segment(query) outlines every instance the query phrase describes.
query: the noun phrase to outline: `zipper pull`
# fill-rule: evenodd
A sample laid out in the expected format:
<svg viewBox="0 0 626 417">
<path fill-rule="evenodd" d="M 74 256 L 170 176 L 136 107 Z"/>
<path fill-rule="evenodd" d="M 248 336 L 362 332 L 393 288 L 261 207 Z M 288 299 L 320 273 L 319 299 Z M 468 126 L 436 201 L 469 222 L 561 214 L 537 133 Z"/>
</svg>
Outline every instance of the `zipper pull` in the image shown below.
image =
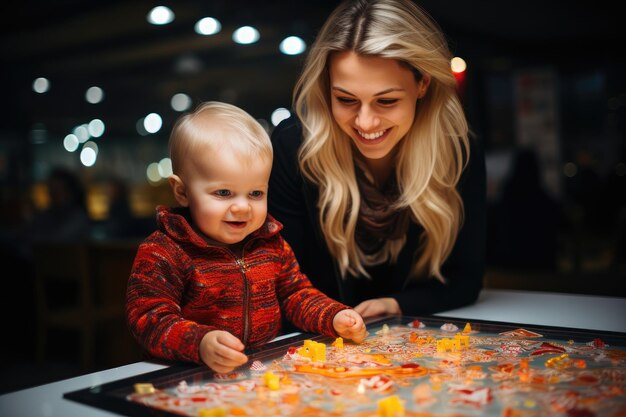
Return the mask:
<svg viewBox="0 0 626 417">
<path fill-rule="evenodd" d="M 242 259 L 237 258 L 236 261 L 237 264 L 244 273 L 247 272 L 247 265 L 246 265 L 244 260 Z"/>
</svg>

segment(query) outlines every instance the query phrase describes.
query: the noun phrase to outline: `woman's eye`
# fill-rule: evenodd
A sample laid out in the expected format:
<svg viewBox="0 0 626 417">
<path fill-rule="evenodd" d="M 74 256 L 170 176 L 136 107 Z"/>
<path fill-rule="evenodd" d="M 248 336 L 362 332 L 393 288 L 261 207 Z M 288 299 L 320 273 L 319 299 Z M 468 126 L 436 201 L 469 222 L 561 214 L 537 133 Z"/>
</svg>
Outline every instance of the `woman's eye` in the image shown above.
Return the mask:
<svg viewBox="0 0 626 417">
<path fill-rule="evenodd" d="M 336 97 L 336 99 L 339 103 L 344 104 L 352 104 L 356 103 L 356 99 L 355 99 L 348 97 Z"/>
<path fill-rule="evenodd" d="M 251 197 L 257 199 L 262 198 L 264 194 L 264 192 L 262 191 L 252 191 L 250 194 Z"/>
<path fill-rule="evenodd" d="M 384 105 L 392 105 L 398 102 L 398 99 L 394 98 L 388 98 L 386 99 L 380 99 L 378 100 L 379 104 Z"/>
<path fill-rule="evenodd" d="M 220 197 L 227 197 L 231 195 L 230 191 L 225 189 L 221 189 L 223 190 L 218 190 L 214 192 L 214 194 Z"/>
</svg>

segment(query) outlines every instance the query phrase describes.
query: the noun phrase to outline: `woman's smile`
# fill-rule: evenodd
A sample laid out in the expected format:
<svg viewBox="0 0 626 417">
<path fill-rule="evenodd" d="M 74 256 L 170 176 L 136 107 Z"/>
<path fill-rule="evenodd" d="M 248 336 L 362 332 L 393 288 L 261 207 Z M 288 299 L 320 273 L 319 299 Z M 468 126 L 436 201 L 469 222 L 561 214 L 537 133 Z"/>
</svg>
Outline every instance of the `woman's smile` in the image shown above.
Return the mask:
<svg viewBox="0 0 626 417">
<path fill-rule="evenodd" d="M 372 145 L 377 144 L 383 141 L 387 138 L 388 134 L 391 129 L 386 129 L 373 132 L 369 133 L 364 132 L 356 128 L 355 130 L 357 134 L 357 138 L 366 144 Z"/>
</svg>

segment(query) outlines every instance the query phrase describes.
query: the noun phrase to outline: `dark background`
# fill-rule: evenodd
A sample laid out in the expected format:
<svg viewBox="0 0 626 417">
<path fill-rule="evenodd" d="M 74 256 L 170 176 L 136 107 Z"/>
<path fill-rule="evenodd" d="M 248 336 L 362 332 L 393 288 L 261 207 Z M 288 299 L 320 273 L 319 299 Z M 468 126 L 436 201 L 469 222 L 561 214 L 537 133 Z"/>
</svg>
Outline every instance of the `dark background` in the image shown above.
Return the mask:
<svg viewBox="0 0 626 417">
<path fill-rule="evenodd" d="M 64 166 L 78 173 L 88 192 L 90 213 L 96 226 L 107 219 L 109 209 L 105 189 L 111 179 L 122 179 L 128 187 L 137 227 L 121 242 L 117 238 L 111 245 L 128 249 L 106 263 L 120 266 L 105 277 L 110 288 L 122 288 L 128 275 L 128 258 L 152 225 L 155 205 L 173 203 L 166 182 L 148 183 L 145 173 L 148 164 L 167 156 L 166 142 L 173 122 L 180 114 L 168 106 L 173 93 L 187 92 L 195 105 L 204 100 L 222 100 L 238 105 L 257 118 L 269 121 L 274 108 L 290 108 L 292 88 L 305 55 L 285 56 L 277 48 L 284 36 L 298 35 L 309 45 L 336 1 L 179 1 L 166 3 L 177 15 L 171 25 L 151 26 L 144 17 L 156 3 L 147 0 L 24 2 L 2 11 L 3 23 L 0 27 L 2 102 L 0 121 L 0 228 L 3 238 L 3 317 L 10 318 L 10 340 L 2 348 L 1 390 L 5 391 L 141 359 L 128 336 L 124 322 L 100 327 L 94 364 L 87 368 L 77 363 L 77 336 L 71 332 L 52 331 L 53 340 L 43 363 L 35 361 L 36 304 L 32 282 L 32 262 L 12 255 L 10 238 L 29 218 L 29 213 L 46 205 L 44 180 L 53 167 Z M 626 94 L 623 16 L 612 2 L 537 1 L 512 2 L 427 0 L 420 2 L 440 24 L 454 54 L 465 59 L 468 67 L 458 86 L 473 131 L 487 151 L 489 207 L 487 287 L 626 296 L 626 251 L 624 246 L 626 182 Z M 91 167 L 82 167 L 77 154 L 65 152 L 60 144 L 73 127 L 97 117 L 106 122 L 105 135 L 95 140 L 99 147 L 98 163 Z M 234 28 L 246 24 L 258 27 L 262 38 L 253 45 L 237 45 L 230 40 Z M 136 132 L 136 121 L 153 111 L 162 115 L 163 127 L 157 134 L 143 136 Z M 196 20 L 212 15 L 222 22 L 222 32 L 203 38 L 192 31 Z M 95 84 L 104 89 L 105 99 L 97 105 L 84 101 L 85 90 Z M 44 95 L 31 90 L 33 80 L 42 75 L 51 81 L 51 90 Z M 516 171 L 516 154 L 530 149 L 538 164 L 522 165 Z M 104 246 L 112 239 L 96 232 L 94 239 Z M 514 170 L 522 176 L 509 180 Z"/>
</svg>

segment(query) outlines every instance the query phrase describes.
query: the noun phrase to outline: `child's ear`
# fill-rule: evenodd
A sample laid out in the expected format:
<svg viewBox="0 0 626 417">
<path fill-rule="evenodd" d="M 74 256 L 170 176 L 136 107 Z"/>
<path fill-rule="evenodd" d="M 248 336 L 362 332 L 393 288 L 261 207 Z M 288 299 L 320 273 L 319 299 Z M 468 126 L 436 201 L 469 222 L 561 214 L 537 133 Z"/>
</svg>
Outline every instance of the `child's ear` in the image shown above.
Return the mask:
<svg viewBox="0 0 626 417">
<path fill-rule="evenodd" d="M 188 199 L 185 185 L 180 177 L 176 175 L 171 175 L 168 179 L 169 184 L 173 192 L 175 198 L 179 204 L 183 207 L 187 207 L 189 203 L 188 204 Z"/>
</svg>

